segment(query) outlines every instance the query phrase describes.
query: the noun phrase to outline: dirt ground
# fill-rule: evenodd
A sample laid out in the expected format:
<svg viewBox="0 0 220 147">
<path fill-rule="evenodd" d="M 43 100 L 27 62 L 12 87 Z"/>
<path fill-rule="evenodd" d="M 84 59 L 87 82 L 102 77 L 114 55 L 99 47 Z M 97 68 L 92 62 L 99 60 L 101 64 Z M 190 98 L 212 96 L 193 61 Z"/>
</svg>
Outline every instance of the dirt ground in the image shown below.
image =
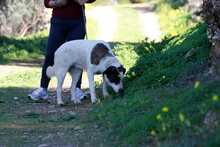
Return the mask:
<svg viewBox="0 0 220 147">
<path fill-rule="evenodd" d="M 0 105 L 1 109 L 1 113 L 0 120 L 5 120 L 0 122 L 0 147 L 6 147 L 10 146 L 13 147 L 17 146 L 28 147 L 32 146 L 43 147 L 61 147 L 94 146 L 107 146 L 108 144 L 103 138 L 102 130 L 96 123 L 91 121 L 89 114 L 94 105 L 92 105 L 89 98 L 82 101 L 82 104 L 78 105 L 72 104 L 69 99 L 70 94 L 68 89 L 64 90 L 63 94 L 66 105 L 62 106 L 56 105 L 55 100 L 55 90 L 50 91 L 50 98 L 48 101 L 44 101 L 34 102 L 24 97 L 16 99 L 11 100 L 1 99 Z"/>
</svg>

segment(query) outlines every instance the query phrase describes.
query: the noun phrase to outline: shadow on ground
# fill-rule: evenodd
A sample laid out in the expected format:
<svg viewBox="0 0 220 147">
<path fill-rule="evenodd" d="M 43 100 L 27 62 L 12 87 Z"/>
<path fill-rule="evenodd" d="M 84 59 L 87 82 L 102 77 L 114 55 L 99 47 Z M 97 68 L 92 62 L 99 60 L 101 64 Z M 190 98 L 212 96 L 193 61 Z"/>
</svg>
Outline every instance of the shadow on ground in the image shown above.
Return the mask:
<svg viewBox="0 0 220 147">
<path fill-rule="evenodd" d="M 53 96 L 55 95 L 54 91 L 49 92 L 51 93 L 49 102 L 44 101 L 38 102 L 34 102 L 28 99 L 27 96 L 28 92 L 32 89 L 27 88 L 11 87 L 6 88 L 0 88 L 0 146 L 22 146 L 24 147 L 44 145 L 45 146 L 60 146 L 64 147 L 79 146 L 95 146 L 105 144 L 105 140 L 102 140 L 101 132 L 98 126 L 94 122 L 90 122 L 89 118 L 88 113 L 92 107 L 90 101 L 87 99 L 83 101 L 81 105 L 76 105 L 69 103 L 62 107 L 58 106 L 54 103 Z M 68 102 L 69 91 L 64 91 L 65 102 Z"/>
</svg>

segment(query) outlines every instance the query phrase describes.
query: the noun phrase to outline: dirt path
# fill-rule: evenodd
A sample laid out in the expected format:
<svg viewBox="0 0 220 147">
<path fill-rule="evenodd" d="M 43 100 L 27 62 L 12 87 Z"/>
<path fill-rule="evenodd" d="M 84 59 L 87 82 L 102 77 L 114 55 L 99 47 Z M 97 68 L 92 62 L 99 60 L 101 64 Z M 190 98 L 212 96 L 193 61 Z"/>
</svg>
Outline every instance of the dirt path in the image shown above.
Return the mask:
<svg viewBox="0 0 220 147">
<path fill-rule="evenodd" d="M 1 109 L 0 110 L 1 115 L 0 120 L 0 147 L 14 146 L 31 147 L 29 146 L 44 147 L 66 147 L 87 146 L 85 147 L 101 146 L 103 142 L 101 132 L 95 122 L 90 122 L 90 119 L 88 119 L 88 114 L 91 110 L 92 106 L 89 100 L 84 100 L 82 104 L 78 105 L 75 105 L 68 102 L 70 92 L 65 90 L 63 94 L 65 98 L 66 105 L 64 107 L 60 107 L 56 105 L 54 99 L 51 99 L 55 96 L 55 92 L 51 92 L 50 97 L 49 103 L 45 102 L 39 103 L 35 103 L 29 100 L 24 98 L 20 98 L 16 100 L 11 101 L 10 98 L 0 96 L 1 103 L 0 104 Z M 5 106 L 4 102 L 7 103 Z"/>
<path fill-rule="evenodd" d="M 36 68 L 42 65 L 38 64 L 39 63 L 11 63 L 13 64 L 4 65 L 0 65 L 0 78 L 2 78 L 9 75 L 18 73 L 26 71 L 29 71 L 33 69 L 34 68 Z"/>
<path fill-rule="evenodd" d="M 144 32 L 145 37 L 149 38 L 149 40 L 152 40 L 159 41 L 160 39 L 161 34 L 160 29 L 158 17 L 154 12 L 139 11 L 139 15 L 141 22 Z"/>
<path fill-rule="evenodd" d="M 115 41 L 114 39 L 114 35 L 118 35 L 116 34 L 121 32 L 116 32 L 118 27 L 118 19 L 118 15 L 114 7 L 110 6 L 97 6 L 87 12 L 87 16 L 91 17 L 97 22 L 98 34 L 96 38 L 97 39 L 99 39 L 107 41 Z M 126 7 L 133 8 L 138 11 L 140 23 L 141 25 L 140 27 L 142 28 L 144 36 L 148 38 L 151 40 L 159 41 L 161 33 L 160 28 L 159 19 L 157 15 L 152 9 L 153 9 L 151 5 L 143 4 L 145 5 L 136 4 L 132 4 L 134 5 L 125 5 L 121 7 Z"/>
<path fill-rule="evenodd" d="M 143 28 L 143 32 L 144 36 L 148 38 L 151 42 L 152 40 L 156 41 L 160 41 L 161 32 L 160 27 L 159 18 L 157 14 L 154 11 L 153 5 L 149 4 L 135 4 L 131 6 L 128 7 L 131 7 L 138 11 L 140 23 L 142 28 Z"/>
<path fill-rule="evenodd" d="M 113 7 L 109 6 L 98 6 L 96 7 L 95 7 L 86 14 L 90 17 L 91 17 L 97 22 L 98 34 L 96 38 L 96 39 L 101 40 L 109 41 L 113 41 L 113 38 L 115 33 L 117 29 L 118 20 L 117 17 L 117 13 L 114 9 Z"/>
</svg>

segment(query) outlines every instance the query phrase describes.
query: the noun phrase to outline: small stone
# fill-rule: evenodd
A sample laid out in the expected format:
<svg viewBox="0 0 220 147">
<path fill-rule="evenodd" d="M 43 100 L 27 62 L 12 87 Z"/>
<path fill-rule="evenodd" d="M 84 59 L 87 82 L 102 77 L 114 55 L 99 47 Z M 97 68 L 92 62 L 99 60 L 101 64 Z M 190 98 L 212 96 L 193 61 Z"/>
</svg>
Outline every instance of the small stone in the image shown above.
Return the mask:
<svg viewBox="0 0 220 147">
<path fill-rule="evenodd" d="M 76 114 L 76 112 L 72 111 L 70 111 L 69 114 L 73 116 L 77 115 Z"/>
<path fill-rule="evenodd" d="M 16 100 L 20 99 L 17 97 L 12 98 L 15 100 Z"/>
<path fill-rule="evenodd" d="M 58 111 L 56 110 L 50 110 L 52 111 L 48 111 L 48 113 L 56 113 Z"/>
<path fill-rule="evenodd" d="M 38 145 L 38 147 L 48 147 L 50 145 L 46 144 L 40 144 L 42 145 Z"/>
<path fill-rule="evenodd" d="M 213 128 L 217 123 L 217 116 L 215 112 L 209 111 L 205 116 L 204 120 L 203 121 L 204 124 L 209 128 Z"/>
</svg>

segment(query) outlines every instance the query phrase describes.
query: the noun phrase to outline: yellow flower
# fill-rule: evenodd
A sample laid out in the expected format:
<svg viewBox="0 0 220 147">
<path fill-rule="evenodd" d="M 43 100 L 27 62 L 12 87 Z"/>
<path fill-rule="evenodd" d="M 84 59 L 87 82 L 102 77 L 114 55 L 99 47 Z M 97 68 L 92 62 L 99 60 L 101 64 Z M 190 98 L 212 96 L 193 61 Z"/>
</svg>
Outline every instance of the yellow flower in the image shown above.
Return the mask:
<svg viewBox="0 0 220 147">
<path fill-rule="evenodd" d="M 197 89 L 200 85 L 200 81 L 196 81 L 194 85 L 194 88 Z"/>
<path fill-rule="evenodd" d="M 150 133 L 152 136 L 156 136 L 156 131 L 152 129 Z"/>
<path fill-rule="evenodd" d="M 157 114 L 156 118 L 157 120 L 161 120 L 162 119 L 161 114 Z"/>
<path fill-rule="evenodd" d="M 169 112 L 169 108 L 166 106 L 165 105 L 162 109 L 162 112 L 166 113 Z"/>
<path fill-rule="evenodd" d="M 179 118 L 181 122 L 184 122 L 185 121 L 185 117 L 183 113 L 179 113 Z"/>
<path fill-rule="evenodd" d="M 218 101 L 219 100 L 219 96 L 217 95 L 213 95 L 212 98 L 213 101 Z"/>
</svg>

